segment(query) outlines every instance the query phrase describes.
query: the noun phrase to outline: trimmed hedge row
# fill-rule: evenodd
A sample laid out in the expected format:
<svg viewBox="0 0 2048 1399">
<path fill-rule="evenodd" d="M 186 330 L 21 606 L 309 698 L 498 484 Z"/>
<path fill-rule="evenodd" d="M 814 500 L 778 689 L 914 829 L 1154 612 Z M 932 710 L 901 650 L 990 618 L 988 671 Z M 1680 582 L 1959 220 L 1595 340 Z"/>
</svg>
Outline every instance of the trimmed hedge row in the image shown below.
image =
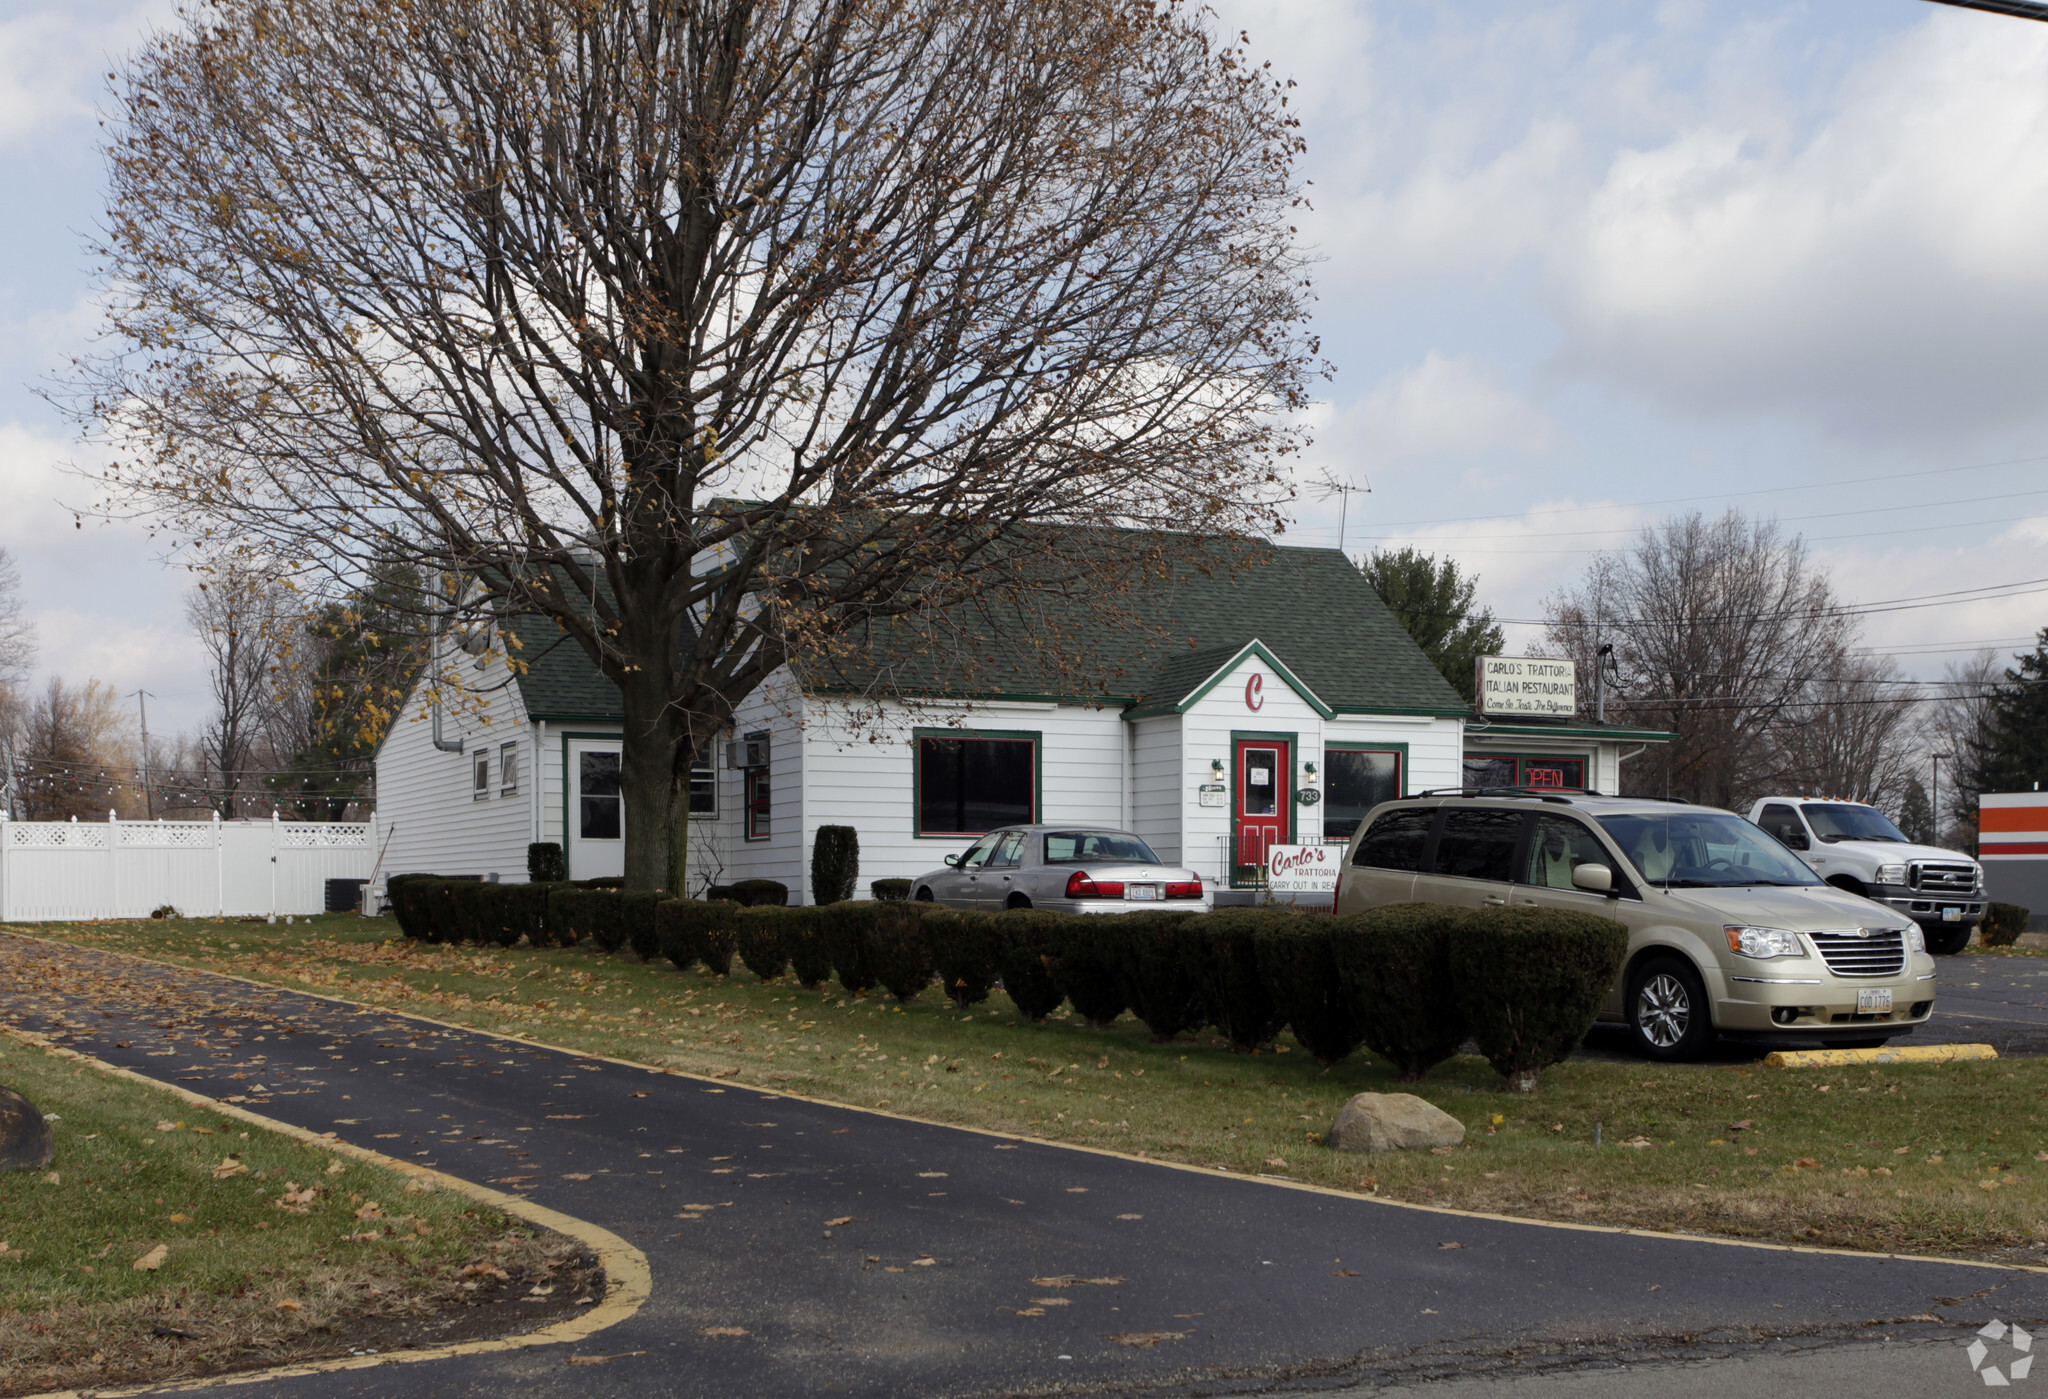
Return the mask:
<svg viewBox="0 0 2048 1399">
<path fill-rule="evenodd" d="M 729 975 L 735 958 L 764 981 L 791 973 L 808 989 L 834 977 L 849 994 L 881 987 L 905 1002 L 935 984 L 962 1010 L 984 1002 L 999 984 L 1027 1020 L 1042 1021 L 1064 1003 L 1098 1029 L 1129 1010 L 1161 1041 L 1212 1025 L 1241 1053 L 1265 1048 L 1285 1027 L 1323 1066 L 1334 1064 L 1364 1045 L 1415 1080 L 1471 1039 L 1512 1088 L 1525 1091 L 1579 1045 L 1621 969 L 1628 941 L 1625 926 L 1604 917 L 1531 907 L 1468 909 L 1412 902 L 1339 918 L 1267 909 L 1231 909 L 1204 914 L 1164 910 L 1081 917 L 1038 910 L 963 912 L 903 899 L 809 907 L 665 898 L 656 893 L 552 884 L 501 885 L 411 876 L 391 880 L 392 905 L 408 938 L 570 944 L 588 938 L 607 953 L 629 948 L 643 961 L 664 955 L 680 969 Z"/>
</svg>

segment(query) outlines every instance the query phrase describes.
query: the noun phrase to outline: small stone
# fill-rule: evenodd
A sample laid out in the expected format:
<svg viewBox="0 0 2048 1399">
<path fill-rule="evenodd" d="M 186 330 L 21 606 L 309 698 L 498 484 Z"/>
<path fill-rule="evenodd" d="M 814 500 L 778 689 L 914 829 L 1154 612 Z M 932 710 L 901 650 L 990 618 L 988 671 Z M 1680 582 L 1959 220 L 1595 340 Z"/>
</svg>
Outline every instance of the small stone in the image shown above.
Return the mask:
<svg viewBox="0 0 2048 1399">
<path fill-rule="evenodd" d="M 1421 1148 L 1454 1147 L 1464 1142 L 1466 1128 L 1460 1121 L 1415 1095 L 1360 1093 L 1351 1098 L 1340 1110 L 1326 1139 L 1332 1148 L 1341 1151 L 1380 1151 Z"/>
<path fill-rule="evenodd" d="M 54 1157 L 54 1138 L 49 1125 L 35 1105 L 13 1090 L 0 1085 L 0 1171 L 44 1170 L 50 1165 Z"/>
</svg>

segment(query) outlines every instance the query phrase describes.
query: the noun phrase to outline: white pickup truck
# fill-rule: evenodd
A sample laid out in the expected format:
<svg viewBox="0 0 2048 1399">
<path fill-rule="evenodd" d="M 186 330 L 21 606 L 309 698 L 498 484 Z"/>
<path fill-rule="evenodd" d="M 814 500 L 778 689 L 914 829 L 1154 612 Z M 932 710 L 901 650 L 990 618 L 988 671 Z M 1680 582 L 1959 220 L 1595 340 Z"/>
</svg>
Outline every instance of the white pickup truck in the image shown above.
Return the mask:
<svg viewBox="0 0 2048 1399">
<path fill-rule="evenodd" d="M 1864 803 L 1804 797 L 1768 797 L 1755 802 L 1748 818 L 1796 853 L 1827 883 L 1886 905 L 1920 924 L 1929 953 L 1946 956 L 1963 950 L 1985 907 L 1981 865 L 1962 853 L 1912 843 L 1882 812 Z"/>
</svg>

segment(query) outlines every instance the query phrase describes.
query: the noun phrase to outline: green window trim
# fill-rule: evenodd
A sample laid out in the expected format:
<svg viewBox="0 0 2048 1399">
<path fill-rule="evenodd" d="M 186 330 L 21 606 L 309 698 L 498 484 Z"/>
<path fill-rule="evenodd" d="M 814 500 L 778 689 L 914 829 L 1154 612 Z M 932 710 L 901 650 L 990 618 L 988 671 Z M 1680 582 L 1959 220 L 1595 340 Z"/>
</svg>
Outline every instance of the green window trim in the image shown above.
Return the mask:
<svg viewBox="0 0 2048 1399">
<path fill-rule="evenodd" d="M 1586 780 L 1581 787 L 1533 788 L 1529 790 L 1549 790 L 1586 793 L 1595 791 L 1598 777 L 1596 753 L 1582 752 L 1546 752 L 1522 750 L 1500 751 L 1466 748 L 1461 755 L 1461 763 L 1470 760 L 1492 761 L 1513 760 L 1517 765 L 1515 786 L 1527 786 L 1522 780 L 1527 762 L 1581 761 L 1584 765 Z"/>
<path fill-rule="evenodd" d="M 948 840 L 986 835 L 987 831 L 926 831 L 921 825 L 922 743 L 928 739 L 983 741 L 1029 741 L 1032 745 L 1032 807 L 1027 824 L 1039 824 L 1043 818 L 1043 766 L 1044 744 L 1042 731 L 952 728 L 948 727 L 916 727 L 911 734 L 912 760 L 911 823 L 913 839 Z"/>
</svg>

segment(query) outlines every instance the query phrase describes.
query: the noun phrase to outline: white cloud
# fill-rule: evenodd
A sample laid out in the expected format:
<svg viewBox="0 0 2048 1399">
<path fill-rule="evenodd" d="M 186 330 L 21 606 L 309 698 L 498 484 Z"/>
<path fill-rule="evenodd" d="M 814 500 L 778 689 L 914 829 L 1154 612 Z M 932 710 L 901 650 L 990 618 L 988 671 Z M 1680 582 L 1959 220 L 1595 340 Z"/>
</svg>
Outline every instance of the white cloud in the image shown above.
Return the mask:
<svg viewBox="0 0 2048 1399">
<path fill-rule="evenodd" d="M 1542 410 L 1504 387 L 1472 360 L 1430 351 L 1418 366 L 1379 386 L 1354 407 L 1335 414 L 1331 429 L 1360 461 L 1372 466 L 1409 458 L 1508 450 L 1527 452 L 1547 450 L 1557 444 L 1557 431 Z"/>
<path fill-rule="evenodd" d="M 163 0 L 110 4 L 81 2 L 29 10 L 0 23 L 0 144 L 16 142 L 56 125 L 88 122 L 94 117 L 111 58 L 133 49 L 148 25 L 171 20 L 176 6 Z"/>
<path fill-rule="evenodd" d="M 1856 440 L 1918 436 L 1944 441 L 2040 413 L 2037 366 L 2048 347 L 2048 160 L 2048 27 L 1936 15 L 1870 53 L 1842 82 L 1829 114 L 1803 139 L 1787 140 L 1719 115 L 1652 147 L 1618 152 L 1586 204 L 1576 246 L 1553 263 L 1569 335 L 1565 363 L 1694 410 L 1789 412 Z"/>
</svg>

